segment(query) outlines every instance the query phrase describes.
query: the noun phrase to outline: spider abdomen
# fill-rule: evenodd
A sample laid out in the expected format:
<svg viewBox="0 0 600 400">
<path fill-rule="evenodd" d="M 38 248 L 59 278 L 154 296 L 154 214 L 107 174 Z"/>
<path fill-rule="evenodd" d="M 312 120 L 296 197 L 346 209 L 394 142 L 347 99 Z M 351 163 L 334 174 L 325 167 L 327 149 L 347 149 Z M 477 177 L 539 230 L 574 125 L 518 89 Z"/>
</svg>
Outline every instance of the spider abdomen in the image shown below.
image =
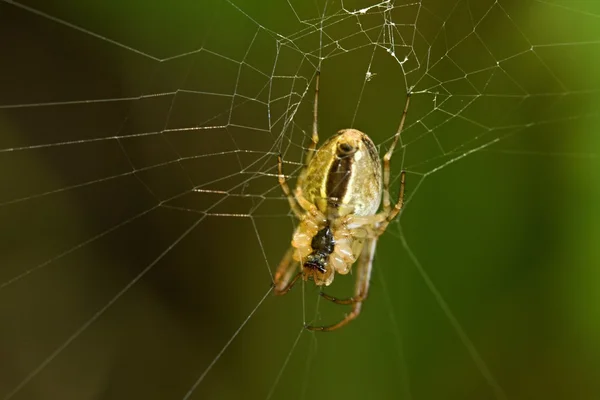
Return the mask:
<svg viewBox="0 0 600 400">
<path fill-rule="evenodd" d="M 381 201 L 382 177 L 382 168 L 375 145 L 367 135 L 360 131 L 353 129 L 346 129 L 340 131 L 334 136 L 328 140 L 317 150 L 307 168 L 307 173 L 301 191 L 308 201 L 316 205 L 322 213 L 331 219 L 351 213 L 360 216 L 372 215 L 376 213 Z"/>
</svg>

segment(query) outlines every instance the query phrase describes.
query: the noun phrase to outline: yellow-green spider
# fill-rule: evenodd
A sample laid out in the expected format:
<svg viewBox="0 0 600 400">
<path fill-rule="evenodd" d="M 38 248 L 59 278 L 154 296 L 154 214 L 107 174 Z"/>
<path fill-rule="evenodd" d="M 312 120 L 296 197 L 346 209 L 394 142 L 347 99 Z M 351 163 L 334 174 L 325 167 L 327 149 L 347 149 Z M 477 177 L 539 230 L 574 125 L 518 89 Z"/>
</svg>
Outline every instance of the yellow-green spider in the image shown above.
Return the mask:
<svg viewBox="0 0 600 400">
<path fill-rule="evenodd" d="M 319 71 L 315 77 L 315 97 L 313 115 L 312 141 L 307 151 L 304 168 L 300 172 L 293 195 L 286 181 L 282 168 L 282 157 L 278 156 L 278 179 L 293 212 L 300 221 L 293 235 L 291 246 L 280 263 L 274 277 L 274 290 L 277 295 L 286 294 L 301 276 L 305 281 L 310 278 L 319 286 L 332 284 L 335 273 L 348 274 L 353 264 L 357 261 L 355 293 L 351 298 L 338 299 L 321 292 L 324 298 L 338 304 L 352 305 L 352 311 L 336 324 L 325 326 L 306 326 L 309 330 L 330 331 L 343 327 L 359 315 L 363 301 L 367 297 L 377 239 L 401 210 L 404 202 L 405 172 L 401 172 L 399 199 L 393 207 L 390 202 L 389 186 L 390 176 L 390 160 L 403 128 L 410 99 L 410 92 L 406 101 L 399 126 L 392 143 L 383 158 L 383 170 L 375 144 L 365 133 L 355 129 L 343 129 L 329 139 L 317 150 L 318 137 L 317 126 L 319 83 Z M 383 210 L 378 212 L 383 197 Z"/>
</svg>

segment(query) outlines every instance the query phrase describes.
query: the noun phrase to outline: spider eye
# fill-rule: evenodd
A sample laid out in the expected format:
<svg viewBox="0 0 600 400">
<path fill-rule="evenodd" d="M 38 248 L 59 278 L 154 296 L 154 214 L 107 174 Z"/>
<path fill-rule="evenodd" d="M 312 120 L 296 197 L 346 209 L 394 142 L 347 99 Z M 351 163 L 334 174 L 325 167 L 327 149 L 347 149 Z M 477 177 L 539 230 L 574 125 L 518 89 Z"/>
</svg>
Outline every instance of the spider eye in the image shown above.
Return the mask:
<svg viewBox="0 0 600 400">
<path fill-rule="evenodd" d="M 356 149 L 353 146 L 346 142 L 342 142 L 338 144 L 338 156 L 346 156 L 355 152 Z"/>
</svg>

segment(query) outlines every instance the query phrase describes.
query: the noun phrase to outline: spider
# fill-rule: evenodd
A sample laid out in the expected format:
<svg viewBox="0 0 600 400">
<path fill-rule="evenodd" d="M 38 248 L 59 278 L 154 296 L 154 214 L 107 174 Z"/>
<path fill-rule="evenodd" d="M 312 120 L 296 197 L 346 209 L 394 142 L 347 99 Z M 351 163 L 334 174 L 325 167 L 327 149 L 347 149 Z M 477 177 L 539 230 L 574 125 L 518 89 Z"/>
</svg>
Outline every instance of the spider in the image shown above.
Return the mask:
<svg viewBox="0 0 600 400">
<path fill-rule="evenodd" d="M 336 324 L 325 326 L 305 326 L 311 331 L 332 331 L 344 326 L 360 314 L 362 304 L 368 295 L 369 283 L 377 240 L 400 211 L 404 203 L 405 171 L 400 175 L 400 191 L 397 203 L 392 207 L 389 194 L 390 160 L 403 128 L 407 113 L 410 97 L 408 93 L 398 130 L 389 149 L 383 158 L 383 171 L 375 144 L 365 133 L 355 129 L 342 129 L 316 150 L 319 139 L 317 130 L 319 85 L 320 71 L 316 71 L 313 116 L 312 141 L 307 150 L 305 164 L 298 177 L 294 193 L 290 189 L 283 173 L 283 163 L 281 154 L 278 158 L 278 180 L 293 212 L 300 221 L 293 235 L 290 247 L 281 261 L 274 276 L 274 292 L 278 295 L 285 295 L 301 276 L 305 281 L 312 279 L 317 286 L 328 286 L 333 282 L 335 272 L 344 275 L 349 273 L 353 264 L 357 262 L 355 291 L 352 297 L 339 300 L 320 291 L 322 297 L 337 304 L 352 305 L 352 311 Z M 377 213 L 383 196 L 383 210 Z"/>
</svg>

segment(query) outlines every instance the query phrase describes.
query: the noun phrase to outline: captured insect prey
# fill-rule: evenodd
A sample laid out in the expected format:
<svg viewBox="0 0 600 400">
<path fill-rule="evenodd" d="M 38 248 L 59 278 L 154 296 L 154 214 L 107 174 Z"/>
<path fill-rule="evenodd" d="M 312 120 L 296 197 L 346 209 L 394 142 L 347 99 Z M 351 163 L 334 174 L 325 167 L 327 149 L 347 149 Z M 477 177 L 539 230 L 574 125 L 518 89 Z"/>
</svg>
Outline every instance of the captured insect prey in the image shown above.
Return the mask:
<svg viewBox="0 0 600 400">
<path fill-rule="evenodd" d="M 401 210 L 404 201 L 405 171 L 401 173 L 399 199 L 392 207 L 389 194 L 390 172 L 390 160 L 403 128 L 410 99 L 409 93 L 402 114 L 400 124 L 390 147 L 383 158 L 383 168 L 373 141 L 364 133 L 355 129 L 345 129 L 338 132 L 318 149 L 317 116 L 320 73 L 316 72 L 316 76 L 312 139 L 305 158 L 305 164 L 298 177 L 294 192 L 289 187 L 284 176 L 282 156 L 278 156 L 278 174 L 279 182 L 294 214 L 300 221 L 293 235 L 290 247 L 281 261 L 274 276 L 274 290 L 277 295 L 286 294 L 300 277 L 305 281 L 311 279 L 318 286 L 327 286 L 332 283 L 336 272 L 343 275 L 348 274 L 355 262 L 356 287 L 353 296 L 346 299 L 337 299 L 320 292 L 324 298 L 338 304 L 352 305 L 352 311 L 337 323 L 329 326 L 306 326 L 310 330 L 331 331 L 342 327 L 358 316 L 363 302 L 367 297 L 377 239 Z M 377 211 L 383 199 L 383 211 Z"/>
</svg>

